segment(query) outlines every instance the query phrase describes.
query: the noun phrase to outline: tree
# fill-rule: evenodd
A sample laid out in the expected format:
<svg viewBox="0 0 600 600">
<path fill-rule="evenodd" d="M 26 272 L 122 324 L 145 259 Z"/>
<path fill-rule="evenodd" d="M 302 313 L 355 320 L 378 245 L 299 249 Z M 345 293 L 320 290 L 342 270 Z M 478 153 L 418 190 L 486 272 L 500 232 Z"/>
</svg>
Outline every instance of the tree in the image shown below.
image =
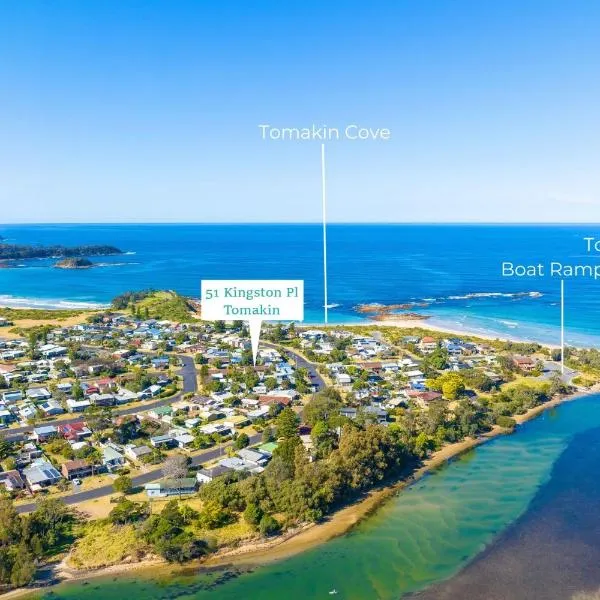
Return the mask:
<svg viewBox="0 0 600 600">
<path fill-rule="evenodd" d="M 250 442 L 249 437 L 246 433 L 241 433 L 237 438 L 234 443 L 234 447 L 239 450 L 248 446 Z"/>
<path fill-rule="evenodd" d="M 74 399 L 76 400 L 80 400 L 83 398 L 84 394 L 83 390 L 81 386 L 77 380 L 76 382 L 74 382 L 72 386 L 71 393 Z"/>
<path fill-rule="evenodd" d="M 10 582 L 13 586 L 18 587 L 24 586 L 32 581 L 36 571 L 34 559 L 25 542 L 22 542 L 17 548 L 14 556 L 10 578 Z"/>
<path fill-rule="evenodd" d="M 163 464 L 162 471 L 165 478 L 176 479 L 184 478 L 187 474 L 188 470 L 188 459 L 181 455 L 177 454 L 167 458 Z"/>
<path fill-rule="evenodd" d="M 336 436 L 329 428 L 325 421 L 317 421 L 311 431 L 311 438 L 317 453 L 318 457 L 323 458 L 328 456 L 335 447 L 336 441 Z"/>
<path fill-rule="evenodd" d="M 274 377 L 270 376 L 265 378 L 264 382 L 263 382 L 268 391 L 270 391 L 274 390 L 277 386 L 277 379 Z"/>
<path fill-rule="evenodd" d="M 124 498 L 122 498 L 110 512 L 108 518 L 110 522 L 116 525 L 125 525 L 125 524 L 138 522 L 147 519 L 150 514 L 150 507 L 148 503 L 136 503 Z"/>
<path fill-rule="evenodd" d="M 130 493 L 133 488 L 132 478 L 126 475 L 122 475 L 114 480 L 113 485 L 114 490 L 125 495 L 126 494 Z"/>
<path fill-rule="evenodd" d="M 231 520 L 231 513 L 214 501 L 209 501 L 204 504 L 203 508 L 200 512 L 198 518 L 199 525 L 203 528 L 208 529 L 214 529 L 224 525 Z"/>
<path fill-rule="evenodd" d="M 270 515 L 265 515 L 260 519 L 259 530 L 262 536 L 268 536 L 276 534 L 280 529 L 280 525 L 277 520 Z"/>
<path fill-rule="evenodd" d="M 261 436 L 263 444 L 264 443 L 268 443 L 274 441 L 274 436 L 272 428 L 270 426 L 266 426 L 263 431 Z"/>
<path fill-rule="evenodd" d="M 13 449 L 13 444 L 2 437 L 0 437 L 0 461 L 5 459 L 12 455 Z"/>
<path fill-rule="evenodd" d="M 556 348 L 551 350 L 551 360 L 557 362 L 561 361 L 562 353 L 560 348 Z"/>
<path fill-rule="evenodd" d="M 447 378 L 442 384 L 442 392 L 445 398 L 450 400 L 454 400 L 460 396 L 464 391 L 464 383 L 458 378 Z"/>
<path fill-rule="evenodd" d="M 299 419 L 295 412 L 291 408 L 287 407 L 277 416 L 276 424 L 278 437 L 288 439 L 298 435 L 298 429 Z"/>
<path fill-rule="evenodd" d="M 304 407 L 303 414 L 304 421 L 313 427 L 318 421 L 329 422 L 331 418 L 339 416 L 339 410 L 342 404 L 339 394 L 321 392 L 313 397 Z"/>
<path fill-rule="evenodd" d="M 244 516 L 244 520 L 255 529 L 258 529 L 262 518 L 264 514 L 261 508 L 256 504 L 251 502 L 247 504 L 247 506 L 243 514 Z"/>
</svg>

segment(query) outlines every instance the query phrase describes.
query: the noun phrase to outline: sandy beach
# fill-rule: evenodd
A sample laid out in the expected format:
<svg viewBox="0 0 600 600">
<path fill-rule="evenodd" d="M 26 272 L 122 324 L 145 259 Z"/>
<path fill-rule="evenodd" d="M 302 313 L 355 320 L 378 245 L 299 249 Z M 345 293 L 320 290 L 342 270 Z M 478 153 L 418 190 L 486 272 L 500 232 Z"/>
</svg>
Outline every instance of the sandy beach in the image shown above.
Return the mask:
<svg viewBox="0 0 600 600">
<path fill-rule="evenodd" d="M 394 327 L 404 329 L 421 329 L 441 333 L 450 334 L 459 337 L 469 337 L 492 341 L 497 340 L 507 340 L 515 342 L 533 342 L 549 348 L 560 348 L 559 344 L 543 343 L 533 339 L 527 339 L 505 334 L 496 334 L 458 329 L 451 326 L 441 325 L 432 322 L 431 319 L 404 319 L 400 317 L 391 317 L 384 320 L 376 321 L 369 321 L 369 324 L 382 327 Z M 353 324 L 349 323 L 343 326 L 350 326 Z"/>
</svg>

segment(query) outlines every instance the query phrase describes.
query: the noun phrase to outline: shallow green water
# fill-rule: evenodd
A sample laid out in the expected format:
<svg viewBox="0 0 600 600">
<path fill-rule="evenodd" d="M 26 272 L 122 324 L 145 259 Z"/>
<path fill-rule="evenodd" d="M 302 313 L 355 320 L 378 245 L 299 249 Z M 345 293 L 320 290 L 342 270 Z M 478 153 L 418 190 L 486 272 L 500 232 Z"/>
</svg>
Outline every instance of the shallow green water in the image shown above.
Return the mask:
<svg viewBox="0 0 600 600">
<path fill-rule="evenodd" d="M 171 598 L 224 600 L 241 598 L 267 600 L 284 598 L 288 600 L 330 597 L 328 592 L 335 588 L 338 592 L 336 598 L 357 600 L 392 599 L 450 577 L 488 545 L 494 537 L 526 510 L 531 499 L 548 479 L 553 465 L 576 433 L 600 426 L 600 396 L 564 405 L 521 427 L 517 434 L 496 439 L 424 478 L 394 498 L 350 533 L 293 558 L 246 573 L 219 585 L 211 585 L 217 575 L 186 576 L 166 581 L 120 577 L 116 581 L 95 579 L 88 584 L 64 585 L 54 589 L 48 597 L 69 599 L 94 600 L 109 598 L 113 600 L 150 600 Z"/>
</svg>

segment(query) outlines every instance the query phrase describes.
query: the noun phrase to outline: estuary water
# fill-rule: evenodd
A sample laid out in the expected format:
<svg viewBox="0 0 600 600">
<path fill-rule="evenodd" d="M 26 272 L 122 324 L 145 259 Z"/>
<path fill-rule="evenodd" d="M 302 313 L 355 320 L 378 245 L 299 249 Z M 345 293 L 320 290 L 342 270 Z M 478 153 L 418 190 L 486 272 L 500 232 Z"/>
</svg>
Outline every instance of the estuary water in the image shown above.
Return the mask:
<svg viewBox="0 0 600 600">
<path fill-rule="evenodd" d="M 392 498 L 374 514 L 345 535 L 299 555 L 244 573 L 187 574 L 163 580 L 146 575 L 128 575 L 59 586 L 43 597 L 56 600 L 163 600 L 177 598 L 184 600 L 281 600 L 325 599 L 335 589 L 337 598 L 348 600 L 392 600 L 422 592 L 425 599 L 482 600 L 570 599 L 575 591 L 600 588 L 600 530 L 598 468 L 600 464 L 600 396 L 593 396 L 564 404 L 519 427 L 516 434 L 495 439 L 450 462 Z"/>
<path fill-rule="evenodd" d="M 569 264 L 582 263 L 593 267 L 599 264 L 600 254 L 588 254 L 583 237 L 594 237 L 598 226 L 522 225 L 334 225 L 329 226 L 328 243 L 330 322 L 343 323 L 362 321 L 354 309 L 358 303 L 426 303 L 413 310 L 431 316 L 433 323 L 461 330 L 558 343 L 560 316 L 560 280 L 546 277 L 503 278 L 500 265 L 505 261 L 526 265 L 558 261 Z M 53 307 L 94 306 L 109 303 L 113 297 L 130 289 L 173 289 L 187 295 L 200 296 L 200 279 L 305 279 L 305 322 L 323 323 L 323 264 L 321 226 L 316 224 L 244 225 L 187 225 L 125 224 L 121 225 L 20 225 L 0 226 L 0 233 L 6 243 L 79 245 L 84 244 L 111 244 L 125 251 L 125 255 L 92 258 L 98 267 L 87 270 L 52 269 L 53 260 L 28 260 L 0 269 L 0 305 Z M 566 281 L 566 341 L 572 344 L 591 345 L 600 341 L 599 297 L 595 280 L 572 277 Z"/>
</svg>

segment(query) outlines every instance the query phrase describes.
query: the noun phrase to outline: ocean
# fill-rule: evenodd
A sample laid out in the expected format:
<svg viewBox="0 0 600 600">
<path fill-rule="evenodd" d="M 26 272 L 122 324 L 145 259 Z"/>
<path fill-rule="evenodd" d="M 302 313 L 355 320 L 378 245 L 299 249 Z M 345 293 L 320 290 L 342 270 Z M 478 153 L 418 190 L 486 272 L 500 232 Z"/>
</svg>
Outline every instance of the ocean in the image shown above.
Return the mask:
<svg viewBox="0 0 600 600">
<path fill-rule="evenodd" d="M 501 262 L 535 263 L 553 260 L 597 265 L 600 255 L 588 255 L 582 238 L 593 236 L 597 226 L 569 225 L 385 225 L 333 224 L 328 227 L 328 260 L 329 322 L 334 323 L 356 323 L 366 320 L 354 310 L 359 303 L 403 304 L 412 302 L 428 304 L 413 310 L 431 317 L 432 324 L 478 333 L 560 343 L 560 281 L 555 278 L 510 279 L 501 276 Z M 319 224 L 180 224 L 0 225 L 0 235 L 9 243 L 50 245 L 112 244 L 125 251 L 124 255 L 94 258 L 96 269 L 73 271 L 52 268 L 53 260 L 22 260 L 13 268 L 0 269 L 0 305 L 48 307 L 94 307 L 108 304 L 113 297 L 125 291 L 148 288 L 171 289 L 195 297 L 199 296 L 201 279 L 305 279 L 305 323 L 323 323 L 322 229 Z M 600 321 L 596 317 L 600 304 L 594 280 L 573 277 L 565 281 L 565 306 L 566 342 L 579 345 L 593 345 L 600 341 Z"/>
</svg>

